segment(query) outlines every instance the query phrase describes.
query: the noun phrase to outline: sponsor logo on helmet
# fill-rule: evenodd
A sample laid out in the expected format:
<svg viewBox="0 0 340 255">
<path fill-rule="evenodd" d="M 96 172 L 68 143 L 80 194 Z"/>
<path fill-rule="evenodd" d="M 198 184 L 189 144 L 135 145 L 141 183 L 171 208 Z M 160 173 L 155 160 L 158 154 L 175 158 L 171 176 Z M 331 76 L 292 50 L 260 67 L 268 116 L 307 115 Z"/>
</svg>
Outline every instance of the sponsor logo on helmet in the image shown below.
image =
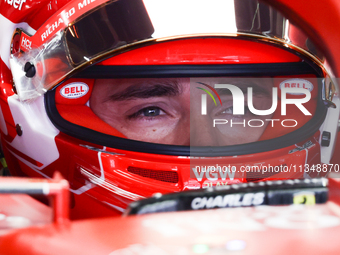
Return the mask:
<svg viewBox="0 0 340 255">
<path fill-rule="evenodd" d="M 5 2 L 12 6 L 16 9 L 21 10 L 23 3 L 27 1 L 25 0 L 5 0 Z"/>
<path fill-rule="evenodd" d="M 218 179 L 226 180 L 228 178 L 233 181 L 235 175 L 236 169 L 236 168 L 237 167 L 228 165 L 229 166 L 221 166 L 217 164 L 215 165 L 217 166 L 195 166 L 192 170 L 197 180 L 200 181 L 204 178 L 204 174 L 208 180 L 213 181 L 217 180 Z"/>
<path fill-rule="evenodd" d="M 21 42 L 21 46 L 25 48 L 27 50 L 33 49 L 32 48 L 32 41 L 29 40 L 23 36 Z"/>
<path fill-rule="evenodd" d="M 296 78 L 292 78 L 294 79 L 289 79 L 284 81 L 280 83 L 280 89 L 287 88 L 300 88 L 307 89 L 311 92 L 312 91 L 314 87 L 312 83 L 309 81 L 304 79 Z M 288 92 L 289 94 L 294 95 L 303 95 L 303 93 L 295 92 Z"/>
<path fill-rule="evenodd" d="M 290 154 L 294 153 L 298 151 L 300 151 L 311 148 L 311 146 L 312 148 L 315 144 L 311 141 L 310 140 L 301 146 L 299 146 L 295 144 L 296 148 L 293 149 L 288 152 L 288 154 Z"/>
<path fill-rule="evenodd" d="M 65 86 L 60 90 L 60 94 L 64 97 L 66 98 L 73 99 L 79 98 L 85 95 L 86 95 L 89 90 L 89 86 L 87 84 L 78 82 L 76 83 L 71 83 Z"/>
</svg>

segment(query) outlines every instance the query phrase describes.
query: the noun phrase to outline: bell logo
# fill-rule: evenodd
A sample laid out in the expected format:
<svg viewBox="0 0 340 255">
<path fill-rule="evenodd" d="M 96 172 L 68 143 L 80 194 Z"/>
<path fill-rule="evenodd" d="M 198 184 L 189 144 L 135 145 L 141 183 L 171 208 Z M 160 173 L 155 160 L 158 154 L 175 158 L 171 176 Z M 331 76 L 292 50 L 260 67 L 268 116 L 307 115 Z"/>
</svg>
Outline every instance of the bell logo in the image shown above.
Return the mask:
<svg viewBox="0 0 340 255">
<path fill-rule="evenodd" d="M 295 88 L 300 88 L 309 90 L 310 92 L 312 91 L 314 87 L 312 83 L 309 81 L 304 79 L 294 78 L 293 79 L 289 79 L 284 81 L 280 83 L 280 89 L 290 88 L 288 89 Z M 289 92 L 289 94 L 294 95 L 303 95 L 303 93 L 297 93 Z"/>
<path fill-rule="evenodd" d="M 66 98 L 73 99 L 79 98 L 85 95 L 86 95 L 89 90 L 88 84 L 77 82 L 75 83 L 71 83 L 65 86 L 60 90 L 60 94 L 64 97 Z"/>
</svg>

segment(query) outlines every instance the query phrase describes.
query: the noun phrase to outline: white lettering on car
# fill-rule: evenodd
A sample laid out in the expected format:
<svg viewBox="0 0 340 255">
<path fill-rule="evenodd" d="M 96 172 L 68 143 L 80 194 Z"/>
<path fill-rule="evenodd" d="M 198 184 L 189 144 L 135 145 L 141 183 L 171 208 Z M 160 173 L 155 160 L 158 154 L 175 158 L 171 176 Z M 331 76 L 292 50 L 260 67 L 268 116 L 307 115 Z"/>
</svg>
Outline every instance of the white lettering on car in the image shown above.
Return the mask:
<svg viewBox="0 0 340 255">
<path fill-rule="evenodd" d="M 260 205 L 264 203 L 265 193 L 261 192 L 257 192 L 259 193 L 247 193 L 243 195 L 241 194 L 231 194 L 223 196 L 209 197 L 211 198 L 203 197 L 197 197 L 192 200 L 191 205 L 192 209 L 195 209 L 193 210 L 208 208 L 206 209 L 217 208 L 232 207 L 255 206 Z"/>
</svg>

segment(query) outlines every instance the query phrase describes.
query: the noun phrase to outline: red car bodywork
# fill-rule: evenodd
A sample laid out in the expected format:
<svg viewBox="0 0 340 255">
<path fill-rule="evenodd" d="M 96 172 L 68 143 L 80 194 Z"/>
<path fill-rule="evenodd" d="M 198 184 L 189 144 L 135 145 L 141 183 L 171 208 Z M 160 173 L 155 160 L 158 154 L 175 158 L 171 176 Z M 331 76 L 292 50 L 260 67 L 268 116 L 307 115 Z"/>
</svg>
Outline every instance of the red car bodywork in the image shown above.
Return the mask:
<svg viewBox="0 0 340 255">
<path fill-rule="evenodd" d="M 336 179 L 329 179 L 329 201 L 325 204 L 314 205 L 266 206 L 243 208 L 216 209 L 197 211 L 152 214 L 140 216 L 118 217 L 72 221 L 68 221 L 64 219 L 62 223 L 48 223 L 51 211 L 29 197 L 18 198 L 13 195 L 9 198 L 0 197 L 1 202 L 6 202 L 6 206 L 2 203 L 0 209 L 7 217 L 14 216 L 23 216 L 31 222 L 31 226 L 19 229 L 15 229 L 13 225 L 2 225 L 0 242 L 1 254 L 113 254 L 227 254 L 232 251 L 241 254 L 303 254 L 338 254 L 339 246 L 337 234 L 340 230 L 340 182 Z M 22 205 L 26 202 L 30 205 L 29 210 Z M 31 213 L 19 213 L 22 209 Z M 13 207 L 17 209 L 11 211 Z"/>
</svg>

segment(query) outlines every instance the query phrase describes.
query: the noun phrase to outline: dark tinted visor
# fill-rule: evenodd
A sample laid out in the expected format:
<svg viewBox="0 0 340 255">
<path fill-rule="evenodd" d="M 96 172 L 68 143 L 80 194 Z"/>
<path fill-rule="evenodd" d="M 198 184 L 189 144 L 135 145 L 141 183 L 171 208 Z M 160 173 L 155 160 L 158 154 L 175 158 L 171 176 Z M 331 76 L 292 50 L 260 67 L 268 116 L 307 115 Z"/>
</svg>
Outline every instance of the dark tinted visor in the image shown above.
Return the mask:
<svg viewBox="0 0 340 255">
<path fill-rule="evenodd" d="M 130 0 L 120 1 L 118 0 L 101 7 L 78 21 L 67 29 L 65 35 L 65 39 L 69 53 L 69 56 L 74 65 L 78 65 L 94 57 L 107 51 L 132 42 L 150 38 L 154 30 L 146 10 L 142 1 L 138 0 Z"/>
</svg>

